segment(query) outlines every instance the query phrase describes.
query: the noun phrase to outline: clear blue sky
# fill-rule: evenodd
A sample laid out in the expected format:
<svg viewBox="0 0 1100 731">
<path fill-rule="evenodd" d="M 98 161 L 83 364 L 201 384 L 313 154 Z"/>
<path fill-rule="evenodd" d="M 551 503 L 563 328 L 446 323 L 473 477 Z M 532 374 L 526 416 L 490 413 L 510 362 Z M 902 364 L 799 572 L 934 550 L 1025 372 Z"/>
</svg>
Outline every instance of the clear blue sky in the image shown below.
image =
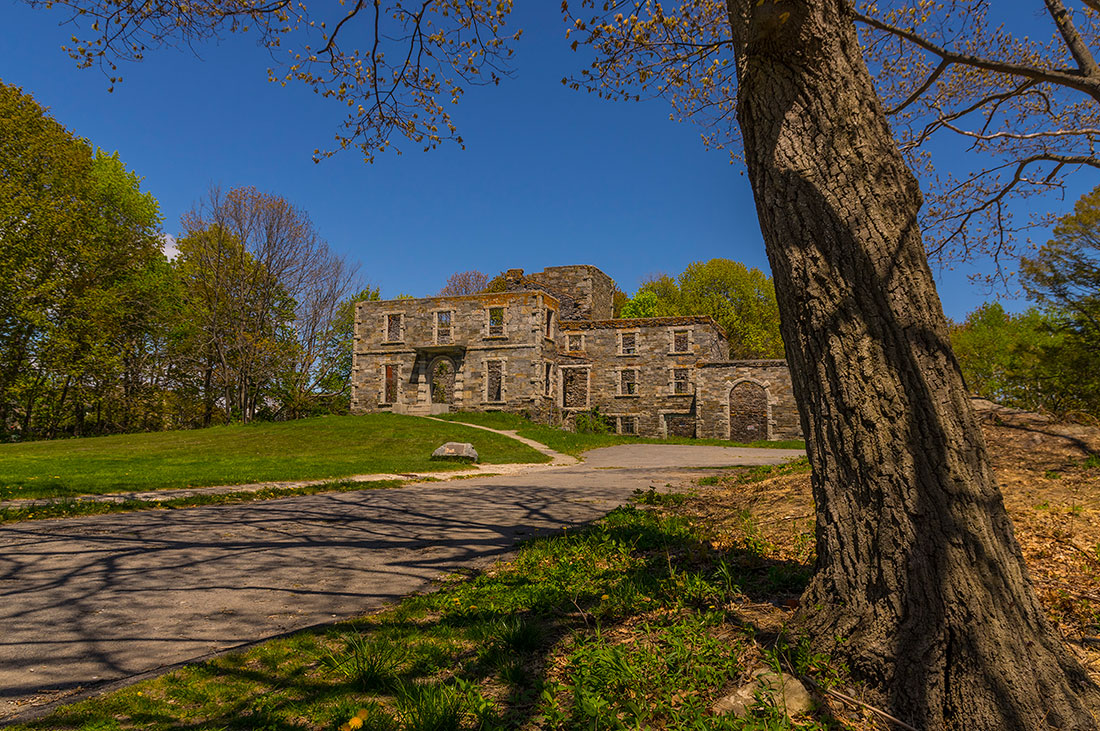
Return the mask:
<svg viewBox="0 0 1100 731">
<path fill-rule="evenodd" d="M 705 152 L 696 127 L 670 122 L 665 103 L 613 103 L 564 88 L 559 81 L 582 61 L 568 49 L 556 2 L 521 0 L 511 22 L 525 29 L 515 60 L 516 75 L 496 87 L 470 89 L 454 115 L 468 149 L 446 146 L 427 154 L 413 147 L 402 156 L 384 155 L 368 166 L 354 150 L 315 165 L 310 151 L 328 146 L 343 117 L 340 105 L 319 98 L 303 86 L 280 87 L 265 80 L 270 59 L 250 35 L 232 36 L 189 53 L 165 48 L 121 69 L 124 80 L 112 94 L 98 69 L 78 70 L 60 47 L 70 36 L 63 11 L 32 10 L 18 0 L 0 0 L 0 79 L 30 92 L 61 123 L 107 151 L 116 151 L 161 204 L 166 233 L 177 233 L 180 216 L 215 182 L 226 188 L 248 184 L 283 196 L 306 210 L 332 247 L 360 264 L 366 281 L 382 287 L 383 296 L 435 294 L 451 272 L 477 268 L 491 275 L 510 266 L 534 270 L 553 265 L 583 263 L 598 265 L 629 292 L 651 271 L 680 272 L 689 262 L 723 256 L 768 270 L 748 180 L 723 151 Z M 959 271 L 938 273 L 946 313 L 957 320 L 990 296 Z M 1077 196 L 1098 181 L 1081 181 Z M 1068 211 L 1076 197 L 1061 204 Z"/>
</svg>

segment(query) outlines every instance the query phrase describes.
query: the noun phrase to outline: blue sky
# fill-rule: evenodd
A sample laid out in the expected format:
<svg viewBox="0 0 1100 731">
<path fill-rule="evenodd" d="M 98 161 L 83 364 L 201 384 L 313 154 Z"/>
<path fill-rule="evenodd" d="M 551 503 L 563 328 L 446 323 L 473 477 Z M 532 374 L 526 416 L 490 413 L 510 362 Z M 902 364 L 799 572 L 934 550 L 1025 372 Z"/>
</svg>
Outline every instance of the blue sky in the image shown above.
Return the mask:
<svg viewBox="0 0 1100 731">
<path fill-rule="evenodd" d="M 568 49 L 556 2 L 522 2 L 512 22 L 525 30 L 515 58 L 515 76 L 497 87 L 469 89 L 454 115 L 468 149 L 447 146 L 426 154 L 412 147 L 402 156 L 382 155 L 370 166 L 353 150 L 315 165 L 310 151 L 328 146 L 343 117 L 340 105 L 320 99 L 303 86 L 269 84 L 265 76 L 271 60 L 250 35 L 232 36 L 189 53 L 165 48 L 121 69 L 123 80 L 112 94 L 99 70 L 79 70 L 60 48 L 70 35 L 64 12 L 33 10 L 17 0 L 0 0 L 0 79 L 30 92 L 58 121 L 108 151 L 116 151 L 161 204 L 166 233 L 177 233 L 180 217 L 214 183 L 226 188 L 248 184 L 283 196 L 305 209 L 333 248 L 360 263 L 363 276 L 387 295 L 433 295 L 451 272 L 475 268 L 490 274 L 515 266 L 532 271 L 551 265 L 585 263 L 599 266 L 630 292 L 651 272 L 680 272 L 689 262 L 725 256 L 767 270 L 767 262 L 747 178 L 723 151 L 705 151 L 695 127 L 670 121 L 665 103 L 614 103 L 562 87 L 561 77 L 578 68 L 582 59 Z M 990 296 L 958 271 L 937 273 L 946 313 L 957 320 Z M 1077 196 L 1097 182 L 1082 180 Z M 1076 197 L 1061 204 L 1068 211 Z"/>
</svg>

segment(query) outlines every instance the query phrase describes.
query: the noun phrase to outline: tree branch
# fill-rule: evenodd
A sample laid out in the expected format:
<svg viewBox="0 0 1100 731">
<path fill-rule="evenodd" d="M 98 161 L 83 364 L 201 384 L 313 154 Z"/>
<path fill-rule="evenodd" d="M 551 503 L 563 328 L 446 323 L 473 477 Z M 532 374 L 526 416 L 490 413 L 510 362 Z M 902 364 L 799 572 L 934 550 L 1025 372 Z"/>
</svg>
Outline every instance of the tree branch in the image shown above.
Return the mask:
<svg viewBox="0 0 1100 731">
<path fill-rule="evenodd" d="M 1045 0 L 1045 4 L 1058 29 L 1066 43 L 1067 47 L 1077 63 L 1082 73 L 1091 78 L 1095 79 L 1100 78 L 1100 69 L 1087 45 L 1074 25 L 1069 14 L 1061 0 Z"/>
<path fill-rule="evenodd" d="M 886 111 L 886 115 L 893 115 L 903 110 L 918 99 L 936 80 L 951 64 L 948 60 L 943 60 L 933 71 L 921 86 L 916 89 L 911 95 L 898 106 Z"/>
<path fill-rule="evenodd" d="M 1040 69 L 1020 64 L 995 60 L 949 50 L 933 43 L 914 32 L 900 28 L 859 12 L 853 7 L 849 8 L 854 19 L 876 29 L 893 35 L 905 40 L 951 64 L 958 64 L 1040 82 L 1046 82 L 1079 90 L 1100 102 L 1100 78 L 1086 77 L 1080 70 L 1062 69 Z"/>
</svg>

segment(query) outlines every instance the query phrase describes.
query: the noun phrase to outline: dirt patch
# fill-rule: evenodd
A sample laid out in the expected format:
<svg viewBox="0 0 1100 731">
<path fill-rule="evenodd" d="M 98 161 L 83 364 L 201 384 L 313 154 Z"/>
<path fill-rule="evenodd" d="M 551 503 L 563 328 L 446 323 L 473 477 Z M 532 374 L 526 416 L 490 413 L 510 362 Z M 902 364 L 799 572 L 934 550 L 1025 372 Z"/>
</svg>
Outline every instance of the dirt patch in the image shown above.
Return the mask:
<svg viewBox="0 0 1100 731">
<path fill-rule="evenodd" d="M 996 407 L 988 402 L 976 402 L 997 483 L 1002 492 L 1038 594 L 1052 623 L 1096 679 L 1100 683 L 1100 428 L 1058 423 L 1040 415 Z M 681 509 L 715 527 L 715 548 L 743 546 L 774 560 L 799 565 L 808 571 L 812 568 L 814 513 L 808 470 L 751 482 L 745 472 L 726 476 L 715 486 L 700 485 L 695 498 L 686 502 Z M 762 611 L 772 614 L 770 625 L 785 620 L 796 601 L 790 592 L 773 591 Z"/>
</svg>

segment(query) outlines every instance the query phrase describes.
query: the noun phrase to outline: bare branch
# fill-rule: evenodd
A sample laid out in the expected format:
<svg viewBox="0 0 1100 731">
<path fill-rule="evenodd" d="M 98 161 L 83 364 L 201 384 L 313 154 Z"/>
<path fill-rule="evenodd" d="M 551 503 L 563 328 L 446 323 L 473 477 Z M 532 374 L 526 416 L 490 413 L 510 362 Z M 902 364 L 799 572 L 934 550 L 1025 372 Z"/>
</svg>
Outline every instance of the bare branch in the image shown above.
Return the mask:
<svg viewBox="0 0 1100 731">
<path fill-rule="evenodd" d="M 1068 69 L 1042 69 L 1016 63 L 995 60 L 949 50 L 933 43 L 916 33 L 881 21 L 871 16 L 861 13 L 853 8 L 851 12 L 855 19 L 873 28 L 896 36 L 909 42 L 949 63 L 966 65 L 975 68 L 1027 79 L 1039 82 L 1047 82 L 1078 90 L 1100 101 L 1100 78 L 1087 77 L 1080 71 Z"/>
</svg>

